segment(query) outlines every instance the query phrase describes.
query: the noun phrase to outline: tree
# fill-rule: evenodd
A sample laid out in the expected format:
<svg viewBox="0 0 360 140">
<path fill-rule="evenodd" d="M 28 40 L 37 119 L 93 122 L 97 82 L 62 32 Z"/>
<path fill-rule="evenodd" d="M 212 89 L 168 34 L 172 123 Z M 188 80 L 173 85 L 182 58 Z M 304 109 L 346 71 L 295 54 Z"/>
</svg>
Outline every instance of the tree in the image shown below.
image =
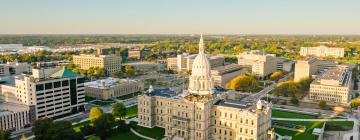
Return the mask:
<svg viewBox="0 0 360 140">
<path fill-rule="evenodd" d="M 45 118 L 44 119 L 40 119 L 36 120 L 32 128 L 32 132 L 33 132 L 35 136 L 35 140 L 50 140 L 48 139 L 55 140 L 62 140 L 66 139 L 77 140 L 81 140 L 82 138 L 82 136 L 74 131 L 70 122 L 68 121 L 59 121 L 55 122 L 51 119 Z"/>
<path fill-rule="evenodd" d="M 23 133 L 20 139 L 21 140 L 27 140 L 25 133 Z"/>
<path fill-rule="evenodd" d="M 280 71 L 279 71 L 272 73 L 270 76 L 270 80 L 277 81 L 284 75 L 284 73 Z"/>
<path fill-rule="evenodd" d="M 115 104 L 114 104 L 112 109 L 112 113 L 114 116 L 115 117 L 119 117 L 121 119 L 125 117 L 126 115 L 126 108 L 124 104 L 122 103 L 117 103 Z"/>
<path fill-rule="evenodd" d="M 258 86 L 258 83 L 255 77 L 256 76 L 250 75 L 242 74 L 229 81 L 225 86 L 227 88 L 239 91 L 246 92 L 254 92 Z"/>
<path fill-rule="evenodd" d="M 297 105 L 299 104 L 299 100 L 295 97 L 291 97 L 293 98 L 290 100 L 292 104 Z"/>
<path fill-rule="evenodd" d="M 297 93 L 299 88 L 298 89 L 298 84 L 292 81 L 285 81 L 287 82 L 282 82 L 277 85 L 277 86 L 273 91 L 276 96 L 279 96 L 292 97 Z"/>
<path fill-rule="evenodd" d="M 310 85 L 313 80 L 314 79 L 308 78 L 301 78 L 299 82 L 298 81 L 299 87 L 302 91 L 308 91 L 310 87 Z"/>
<path fill-rule="evenodd" d="M 89 114 L 89 118 L 91 122 L 95 122 L 96 120 L 97 119 L 104 114 L 102 109 L 98 107 L 94 107 L 92 108 L 91 109 Z"/>
<path fill-rule="evenodd" d="M 125 68 L 125 72 L 129 78 L 130 77 L 131 77 L 135 75 L 135 71 L 131 65 L 126 65 Z"/>
<path fill-rule="evenodd" d="M 325 109 L 327 106 L 327 102 L 323 100 L 322 99 L 319 103 L 319 107 L 322 109 Z"/>
<path fill-rule="evenodd" d="M 351 100 L 351 107 L 356 107 L 360 106 L 360 98 L 355 98 Z"/>
<path fill-rule="evenodd" d="M 10 140 L 10 133 L 4 130 L 0 130 L 0 140 Z"/>
<path fill-rule="evenodd" d="M 51 140 L 78 140 L 82 139 L 83 135 L 82 137 L 78 132 L 77 134 L 73 128 L 72 129 L 72 124 L 68 121 L 55 121 L 57 122 L 53 122 L 52 126 L 49 128 L 47 134 L 48 132 L 51 136 Z"/>
<path fill-rule="evenodd" d="M 110 130 L 113 128 L 113 123 L 114 125 L 115 120 L 112 114 L 106 113 L 102 115 L 99 118 L 94 121 L 94 126 L 96 135 L 100 137 L 101 139 L 105 139 Z"/>
<path fill-rule="evenodd" d="M 47 133 L 49 129 L 52 125 L 53 124 L 53 120 L 48 118 L 42 118 L 44 119 L 40 119 L 36 120 L 32 128 L 32 132 L 33 132 L 35 136 L 35 140 L 47 140 L 51 139 L 51 135 L 48 133 Z"/>
<path fill-rule="evenodd" d="M 115 71 L 112 75 L 112 77 L 117 78 L 122 78 L 124 76 L 124 72 L 120 70 Z"/>
</svg>

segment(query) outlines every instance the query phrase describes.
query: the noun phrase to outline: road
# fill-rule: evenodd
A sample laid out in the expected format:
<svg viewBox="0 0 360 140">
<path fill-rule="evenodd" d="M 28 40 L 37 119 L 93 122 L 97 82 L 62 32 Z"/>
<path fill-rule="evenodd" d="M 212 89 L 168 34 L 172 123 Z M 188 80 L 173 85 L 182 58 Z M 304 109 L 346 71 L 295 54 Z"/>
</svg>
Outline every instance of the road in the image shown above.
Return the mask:
<svg viewBox="0 0 360 140">
<path fill-rule="evenodd" d="M 293 72 L 291 72 L 289 73 L 282 78 L 277 81 L 279 82 L 276 82 L 260 91 L 260 92 L 252 94 L 244 100 L 250 100 L 257 101 L 268 95 L 269 92 L 275 89 L 278 84 L 278 83 L 283 82 L 289 79 L 293 74 Z"/>
</svg>

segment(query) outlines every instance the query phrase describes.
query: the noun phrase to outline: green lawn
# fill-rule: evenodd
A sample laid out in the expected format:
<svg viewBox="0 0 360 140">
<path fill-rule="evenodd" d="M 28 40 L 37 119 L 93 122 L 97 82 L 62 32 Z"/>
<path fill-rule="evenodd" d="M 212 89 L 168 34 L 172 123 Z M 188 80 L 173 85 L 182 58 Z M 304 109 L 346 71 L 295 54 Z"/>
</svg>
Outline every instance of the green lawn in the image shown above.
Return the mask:
<svg viewBox="0 0 360 140">
<path fill-rule="evenodd" d="M 134 93 L 128 94 L 123 96 L 117 97 L 117 99 L 122 100 L 124 100 L 132 98 L 141 94 L 143 93 L 140 92 L 136 92 Z"/>
<path fill-rule="evenodd" d="M 84 121 L 86 122 L 82 122 L 75 125 L 73 125 L 73 129 L 77 132 L 78 132 L 82 131 L 79 129 L 84 126 L 89 124 L 91 122 L 89 121 Z"/>
<path fill-rule="evenodd" d="M 131 131 L 125 132 L 120 133 L 115 131 L 114 133 L 113 131 L 107 139 L 108 140 L 120 140 L 124 139 L 129 140 L 147 140 L 145 139 L 144 139 L 132 133 Z"/>
<path fill-rule="evenodd" d="M 137 122 L 130 122 L 130 126 L 136 131 L 141 134 L 155 139 L 160 139 L 164 138 L 165 131 L 164 129 L 159 127 L 149 128 L 144 127 L 140 126 L 137 125 Z"/>
<path fill-rule="evenodd" d="M 125 118 L 129 118 L 136 117 L 138 114 L 138 106 L 136 105 L 134 106 L 132 106 L 126 109 L 127 112 Z"/>
<path fill-rule="evenodd" d="M 272 110 L 272 117 L 281 118 L 295 118 L 310 119 L 315 119 L 319 117 L 316 116 L 307 114 L 303 114 L 291 112 L 276 110 Z"/>
<path fill-rule="evenodd" d="M 323 126 L 324 122 L 310 122 L 292 121 L 276 121 L 274 122 L 288 123 L 293 124 L 306 126 L 306 129 L 304 133 L 292 131 L 284 129 L 279 128 L 275 128 L 275 132 L 283 136 L 287 135 L 288 136 L 292 136 L 292 140 L 317 140 L 318 138 L 318 136 L 314 135 L 312 135 L 312 132 L 314 128 L 321 128 Z"/>
<path fill-rule="evenodd" d="M 325 128 L 325 130 L 332 131 L 345 131 L 352 130 L 353 126 L 354 126 L 354 122 L 352 121 L 333 121 L 331 122 L 327 122 Z"/>
</svg>

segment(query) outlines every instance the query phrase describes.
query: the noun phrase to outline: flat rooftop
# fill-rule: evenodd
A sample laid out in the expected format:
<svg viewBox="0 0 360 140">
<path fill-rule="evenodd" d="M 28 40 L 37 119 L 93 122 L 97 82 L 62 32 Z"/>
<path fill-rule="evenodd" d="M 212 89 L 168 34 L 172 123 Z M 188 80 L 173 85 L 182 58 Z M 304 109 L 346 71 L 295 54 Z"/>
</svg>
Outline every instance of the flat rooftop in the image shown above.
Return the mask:
<svg viewBox="0 0 360 140">
<path fill-rule="evenodd" d="M 139 81 L 140 80 L 127 79 L 111 78 L 111 77 L 106 79 L 94 81 L 90 82 L 84 83 L 84 86 L 89 87 L 102 89 L 106 89 L 109 88 L 123 85 L 131 83 L 138 83 Z"/>
<path fill-rule="evenodd" d="M 8 115 L 13 113 L 25 111 L 29 110 L 29 107 L 25 105 L 13 103 L 7 102 L 2 102 L 1 100 L 0 105 L 0 116 Z"/>
<path fill-rule="evenodd" d="M 169 98 L 177 96 L 176 93 L 168 88 L 164 89 L 156 89 L 151 93 L 147 95 L 154 96 L 165 97 Z"/>
<path fill-rule="evenodd" d="M 243 69 L 244 67 L 237 64 L 228 64 L 230 65 L 221 66 L 213 68 L 211 70 L 212 73 L 216 72 L 220 74 L 233 72 L 236 71 Z"/>
<path fill-rule="evenodd" d="M 236 100 L 224 99 L 222 100 L 220 100 L 217 104 L 217 105 L 229 107 L 241 109 L 247 109 L 252 107 L 253 105 L 253 104 L 248 102 Z"/>
</svg>

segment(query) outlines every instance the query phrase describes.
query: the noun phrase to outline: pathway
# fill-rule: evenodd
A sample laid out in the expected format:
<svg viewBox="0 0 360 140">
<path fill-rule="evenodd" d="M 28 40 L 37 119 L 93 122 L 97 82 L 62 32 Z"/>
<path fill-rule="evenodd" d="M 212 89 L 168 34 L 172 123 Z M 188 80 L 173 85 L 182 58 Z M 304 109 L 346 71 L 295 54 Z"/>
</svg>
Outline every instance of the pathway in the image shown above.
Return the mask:
<svg viewBox="0 0 360 140">
<path fill-rule="evenodd" d="M 157 140 L 143 135 L 137 132 L 132 128 L 130 128 L 130 131 L 136 135 L 142 138 L 149 140 Z"/>
<path fill-rule="evenodd" d="M 270 119 L 275 120 L 290 121 L 328 121 L 326 122 L 331 121 L 354 121 L 351 119 L 306 119 L 292 118 L 272 118 Z"/>
</svg>

